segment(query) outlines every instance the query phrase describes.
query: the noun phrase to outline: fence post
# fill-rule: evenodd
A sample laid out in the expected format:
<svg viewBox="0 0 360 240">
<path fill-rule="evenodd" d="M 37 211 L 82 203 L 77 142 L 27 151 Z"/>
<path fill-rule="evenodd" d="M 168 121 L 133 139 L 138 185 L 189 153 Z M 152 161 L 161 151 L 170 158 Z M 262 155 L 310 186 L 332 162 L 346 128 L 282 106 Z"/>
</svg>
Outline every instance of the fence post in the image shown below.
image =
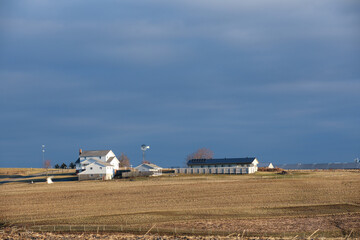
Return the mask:
<svg viewBox="0 0 360 240">
<path fill-rule="evenodd" d="M 99 226 L 97 226 L 97 235 L 99 232 Z"/>
<path fill-rule="evenodd" d="M 83 231 L 85 232 L 85 224 L 83 227 Z"/>
</svg>

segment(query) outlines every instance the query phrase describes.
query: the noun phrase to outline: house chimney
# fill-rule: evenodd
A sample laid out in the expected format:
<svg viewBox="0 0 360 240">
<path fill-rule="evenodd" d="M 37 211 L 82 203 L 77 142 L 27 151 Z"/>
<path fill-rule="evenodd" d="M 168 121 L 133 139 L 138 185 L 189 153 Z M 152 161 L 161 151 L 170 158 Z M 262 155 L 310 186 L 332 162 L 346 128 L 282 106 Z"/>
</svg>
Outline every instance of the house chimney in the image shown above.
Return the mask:
<svg viewBox="0 0 360 240">
<path fill-rule="evenodd" d="M 79 151 L 79 155 L 83 154 L 82 153 L 82 149 L 80 147 Z"/>
</svg>

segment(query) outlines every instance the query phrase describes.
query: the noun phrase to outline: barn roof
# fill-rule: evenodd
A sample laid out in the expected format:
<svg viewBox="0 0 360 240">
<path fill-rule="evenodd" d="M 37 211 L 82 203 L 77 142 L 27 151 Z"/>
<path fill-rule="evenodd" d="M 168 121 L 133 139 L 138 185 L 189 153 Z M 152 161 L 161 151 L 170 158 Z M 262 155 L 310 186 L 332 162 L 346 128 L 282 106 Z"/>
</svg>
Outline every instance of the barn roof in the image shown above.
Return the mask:
<svg viewBox="0 0 360 240">
<path fill-rule="evenodd" d="M 209 159 L 193 159 L 189 160 L 187 164 L 190 165 L 207 165 L 226 164 L 251 164 L 257 158 L 253 157 L 248 157 L 244 158 L 227 158 Z"/>
<path fill-rule="evenodd" d="M 80 155 L 80 157 L 94 157 L 101 156 L 105 156 L 112 150 L 90 150 L 86 151 L 83 151 Z"/>
</svg>

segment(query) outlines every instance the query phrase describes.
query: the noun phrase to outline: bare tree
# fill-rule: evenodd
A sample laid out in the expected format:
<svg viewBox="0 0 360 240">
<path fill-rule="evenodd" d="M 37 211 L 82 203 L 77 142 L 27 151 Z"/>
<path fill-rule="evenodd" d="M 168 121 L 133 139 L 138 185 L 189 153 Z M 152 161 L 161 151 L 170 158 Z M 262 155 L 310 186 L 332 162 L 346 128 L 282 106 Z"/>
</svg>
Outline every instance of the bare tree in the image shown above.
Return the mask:
<svg viewBox="0 0 360 240">
<path fill-rule="evenodd" d="M 46 160 L 43 162 L 43 166 L 46 170 L 46 174 L 48 177 L 48 169 L 51 168 L 51 161 L 50 160 Z"/>
<path fill-rule="evenodd" d="M 205 148 L 201 148 L 196 151 L 188 155 L 186 159 L 186 164 L 189 160 L 194 159 L 212 159 L 214 154 L 212 150 Z"/>
<path fill-rule="evenodd" d="M 130 161 L 128 157 L 123 153 L 122 152 L 119 158 L 120 164 L 119 162 L 119 167 L 130 167 Z"/>
</svg>

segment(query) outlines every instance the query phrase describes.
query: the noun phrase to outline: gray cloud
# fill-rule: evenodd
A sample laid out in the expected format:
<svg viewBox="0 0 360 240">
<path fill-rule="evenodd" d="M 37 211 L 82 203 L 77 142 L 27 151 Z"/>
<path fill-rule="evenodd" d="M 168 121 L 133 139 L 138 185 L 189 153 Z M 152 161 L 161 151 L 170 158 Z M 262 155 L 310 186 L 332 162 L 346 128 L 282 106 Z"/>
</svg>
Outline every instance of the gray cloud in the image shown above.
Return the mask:
<svg viewBox="0 0 360 240">
<path fill-rule="evenodd" d="M 279 162 L 319 161 L 350 161 L 358 154 L 359 144 L 359 65 L 360 59 L 359 2 L 353 1 L 225 1 L 105 1 L 100 4 L 96 1 L 41 1 L 3 1 L 0 10 L 0 105 L 1 111 L 0 166 L 40 166 L 39 145 L 46 143 L 49 147 L 48 156 L 55 161 L 73 161 L 78 148 L 111 148 L 117 153 L 126 152 L 135 164 L 140 161 L 139 145 L 145 142 L 153 146 L 148 156 L 157 163 L 166 166 L 182 165 L 184 156 L 199 147 L 211 147 L 217 157 L 258 156 L 260 160 Z M 25 153 L 12 154 L 19 148 Z M 6 159 L 10 157 L 14 160 L 10 164 Z"/>
</svg>

